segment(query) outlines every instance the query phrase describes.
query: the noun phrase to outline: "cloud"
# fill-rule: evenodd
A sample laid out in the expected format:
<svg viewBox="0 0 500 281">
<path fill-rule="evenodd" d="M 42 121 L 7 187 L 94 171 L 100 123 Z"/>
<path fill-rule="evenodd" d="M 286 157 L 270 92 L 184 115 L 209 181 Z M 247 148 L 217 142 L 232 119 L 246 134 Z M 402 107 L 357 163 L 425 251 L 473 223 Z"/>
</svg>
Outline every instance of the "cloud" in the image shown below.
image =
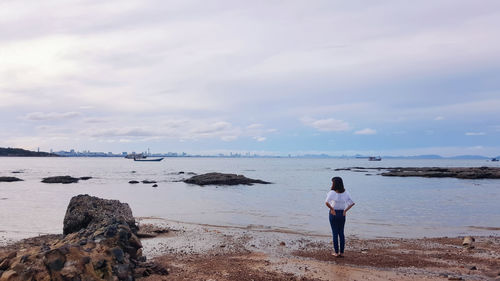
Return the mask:
<svg viewBox="0 0 500 281">
<path fill-rule="evenodd" d="M 36 121 L 54 120 L 69 119 L 81 116 L 81 113 L 77 112 L 63 112 L 65 113 L 51 112 L 47 113 L 41 112 L 31 112 L 33 113 L 29 113 L 24 117 L 29 120 Z"/>
<path fill-rule="evenodd" d="M 62 120 L 55 129 L 60 137 L 82 137 L 72 142 L 54 142 L 54 147 L 77 144 L 88 150 L 97 142 L 112 139 L 116 141 L 109 149 L 131 148 L 133 144 L 120 146 L 119 138 L 132 141 L 161 139 L 166 149 L 190 149 L 185 146 L 176 146 L 179 139 L 198 141 L 195 146 L 218 150 L 232 140 L 242 147 L 256 145 L 255 140 L 273 133 L 284 143 L 277 150 L 290 150 L 294 142 L 299 150 L 309 150 L 310 142 L 295 142 L 295 136 L 324 138 L 320 142 L 327 143 L 325 132 L 354 131 L 341 136 L 348 149 L 369 149 L 381 145 L 355 136 L 372 131 L 351 129 L 351 124 L 369 124 L 381 132 L 405 131 L 405 135 L 395 135 L 384 146 L 407 147 L 409 138 L 420 145 L 469 145 L 470 137 L 453 138 L 447 133 L 468 128 L 488 134 L 483 145 L 491 145 L 494 135 L 491 126 L 500 124 L 498 114 L 500 106 L 498 72 L 500 65 L 500 39 L 494 26 L 500 26 L 499 1 L 485 0 L 481 3 L 448 1 L 416 2 L 410 6 L 400 1 L 372 1 L 367 3 L 321 0 L 313 2 L 295 1 L 291 4 L 280 1 L 266 2 L 266 9 L 251 1 L 184 1 L 124 0 L 67 2 L 58 0 L 0 1 L 0 119 L 5 133 L 20 140 L 28 136 L 44 138 L 48 132 L 34 129 L 38 125 L 50 123 L 25 121 Z M 296 126 L 298 116 L 315 116 L 301 121 L 315 132 L 305 132 Z M 433 136 L 422 134 L 427 128 L 436 132 Z M 82 111 L 81 118 L 69 111 Z M 23 120 L 12 118 L 29 113 Z M 263 143 L 259 148 L 269 150 Z M 426 18 L 423 22 L 411 19 Z"/>
<path fill-rule="evenodd" d="M 234 141 L 235 140 L 239 138 L 236 136 L 222 136 L 221 139 L 222 140 L 226 142 Z"/>
<path fill-rule="evenodd" d="M 204 135 L 208 135 L 224 131 L 230 128 L 231 124 L 228 122 L 223 121 L 219 121 L 214 123 L 208 124 L 206 126 L 195 128 L 192 132 L 196 134 Z"/>
<path fill-rule="evenodd" d="M 136 137 L 153 136 L 157 134 L 155 131 L 136 127 L 134 128 L 120 128 L 98 129 L 89 129 L 81 133 L 93 137 L 130 137 Z"/>
<path fill-rule="evenodd" d="M 254 137 L 255 140 L 259 142 L 263 142 L 267 140 L 267 138 L 265 137 L 258 136 L 260 137 Z"/>
<path fill-rule="evenodd" d="M 478 136 L 487 135 L 483 132 L 466 132 L 465 135 L 468 136 Z"/>
<path fill-rule="evenodd" d="M 101 118 L 87 118 L 83 121 L 86 123 L 91 123 L 89 124 L 96 123 L 105 123 L 109 122 L 108 120 Z"/>
<path fill-rule="evenodd" d="M 263 127 L 263 125 L 261 124 L 250 124 L 252 125 L 248 125 L 247 128 L 248 129 L 258 129 Z"/>
<path fill-rule="evenodd" d="M 354 134 L 361 135 L 373 135 L 377 133 L 377 131 L 373 129 L 369 128 L 364 128 L 366 129 L 359 130 L 354 132 Z"/>
<path fill-rule="evenodd" d="M 312 127 L 320 131 L 330 132 L 334 132 L 345 131 L 350 130 L 350 127 L 348 123 L 342 120 L 332 119 L 334 118 L 322 119 L 316 119 L 305 117 L 307 118 L 302 118 L 301 121 L 308 126 Z"/>
</svg>

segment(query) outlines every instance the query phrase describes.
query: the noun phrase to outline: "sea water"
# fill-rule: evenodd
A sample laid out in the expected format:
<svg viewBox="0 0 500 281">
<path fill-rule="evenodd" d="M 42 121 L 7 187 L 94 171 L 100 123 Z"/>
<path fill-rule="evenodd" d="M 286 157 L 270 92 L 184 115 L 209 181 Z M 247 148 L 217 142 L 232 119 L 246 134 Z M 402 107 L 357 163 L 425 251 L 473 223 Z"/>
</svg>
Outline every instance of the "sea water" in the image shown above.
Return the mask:
<svg viewBox="0 0 500 281">
<path fill-rule="evenodd" d="M 262 230 L 298 232 L 310 235 L 329 235 L 328 210 L 324 203 L 333 176 L 340 176 L 356 204 L 347 215 L 346 234 L 364 238 L 387 237 L 420 237 L 472 235 L 500 235 L 500 180 L 483 179 L 479 180 L 456 179 L 452 178 L 382 177 L 377 170 L 349 171 L 334 171 L 338 168 L 353 167 L 421 167 L 425 166 L 454 167 L 500 166 L 497 162 L 488 162 L 484 160 L 425 160 L 385 159 L 380 162 L 370 162 L 365 159 L 240 158 L 166 158 L 161 162 L 135 162 L 129 159 L 118 158 L 3 158 L 0 162 L 0 176 L 17 176 L 25 181 L 0 184 L 0 239 L 17 239 L 47 233 L 61 233 L 66 208 L 71 197 L 80 194 L 87 194 L 108 199 L 116 199 L 129 204 L 135 217 L 153 217 L 176 221 Z M 192 173 L 200 174 L 208 172 L 236 173 L 274 183 L 267 185 L 262 184 L 230 186 L 199 186 L 182 183 Z M 46 184 L 41 182 L 43 177 L 69 175 L 76 177 L 91 176 L 92 179 L 71 184 Z M 159 186 L 154 187 L 150 184 L 128 184 L 130 180 L 155 180 Z"/>
</svg>

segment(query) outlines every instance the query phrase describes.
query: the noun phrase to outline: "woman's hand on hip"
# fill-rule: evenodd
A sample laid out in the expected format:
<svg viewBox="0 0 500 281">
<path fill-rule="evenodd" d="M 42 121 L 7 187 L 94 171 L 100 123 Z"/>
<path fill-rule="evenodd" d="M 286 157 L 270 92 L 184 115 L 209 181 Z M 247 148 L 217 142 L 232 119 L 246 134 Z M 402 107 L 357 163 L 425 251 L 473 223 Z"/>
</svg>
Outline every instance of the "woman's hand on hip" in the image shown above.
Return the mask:
<svg viewBox="0 0 500 281">
<path fill-rule="evenodd" d="M 346 216 L 347 210 L 344 210 L 343 212 L 343 216 Z"/>
<path fill-rule="evenodd" d="M 335 216 L 335 210 L 334 209 L 330 209 L 330 213 L 334 216 Z"/>
</svg>

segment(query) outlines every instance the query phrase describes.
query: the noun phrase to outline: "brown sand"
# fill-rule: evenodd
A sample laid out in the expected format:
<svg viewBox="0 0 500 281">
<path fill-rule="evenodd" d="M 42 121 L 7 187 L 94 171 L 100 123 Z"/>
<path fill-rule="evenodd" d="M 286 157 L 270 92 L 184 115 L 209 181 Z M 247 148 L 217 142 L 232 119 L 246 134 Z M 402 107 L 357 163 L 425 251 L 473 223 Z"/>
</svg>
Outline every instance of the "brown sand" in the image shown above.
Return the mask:
<svg viewBox="0 0 500 281">
<path fill-rule="evenodd" d="M 477 237 L 473 249 L 467 249 L 462 246 L 462 238 L 394 239 L 377 239 L 371 240 L 351 238 L 347 237 L 347 241 L 345 258 L 336 258 L 331 255 L 332 249 L 330 238 L 293 233 L 273 232 L 267 230 L 209 226 L 150 219 L 143 219 L 144 222 L 152 223 L 172 229 L 168 234 L 163 234 L 155 238 L 143 239 L 144 254 L 169 268 L 170 276 L 150 276 L 143 280 L 307 280 L 453 280 L 453 278 L 467 280 L 500 280 L 500 237 Z"/>
</svg>

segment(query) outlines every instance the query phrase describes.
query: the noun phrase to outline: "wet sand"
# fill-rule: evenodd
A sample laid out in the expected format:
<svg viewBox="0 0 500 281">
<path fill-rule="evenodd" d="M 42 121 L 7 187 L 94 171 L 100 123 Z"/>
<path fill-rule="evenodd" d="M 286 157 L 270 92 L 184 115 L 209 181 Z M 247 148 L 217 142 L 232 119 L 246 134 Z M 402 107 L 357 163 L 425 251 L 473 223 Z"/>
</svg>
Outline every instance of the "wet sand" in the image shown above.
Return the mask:
<svg viewBox="0 0 500 281">
<path fill-rule="evenodd" d="M 336 258 L 331 255 L 332 249 L 330 237 L 262 230 L 192 224 L 148 218 L 143 218 L 138 220 L 142 225 L 150 224 L 171 230 L 154 238 L 142 239 L 145 255 L 166 266 L 169 270 L 169 276 L 149 276 L 143 280 L 375 280 L 500 280 L 500 237 L 490 236 L 476 237 L 473 250 L 462 247 L 462 238 L 382 239 L 362 239 L 347 237 L 345 258 Z"/>
</svg>

